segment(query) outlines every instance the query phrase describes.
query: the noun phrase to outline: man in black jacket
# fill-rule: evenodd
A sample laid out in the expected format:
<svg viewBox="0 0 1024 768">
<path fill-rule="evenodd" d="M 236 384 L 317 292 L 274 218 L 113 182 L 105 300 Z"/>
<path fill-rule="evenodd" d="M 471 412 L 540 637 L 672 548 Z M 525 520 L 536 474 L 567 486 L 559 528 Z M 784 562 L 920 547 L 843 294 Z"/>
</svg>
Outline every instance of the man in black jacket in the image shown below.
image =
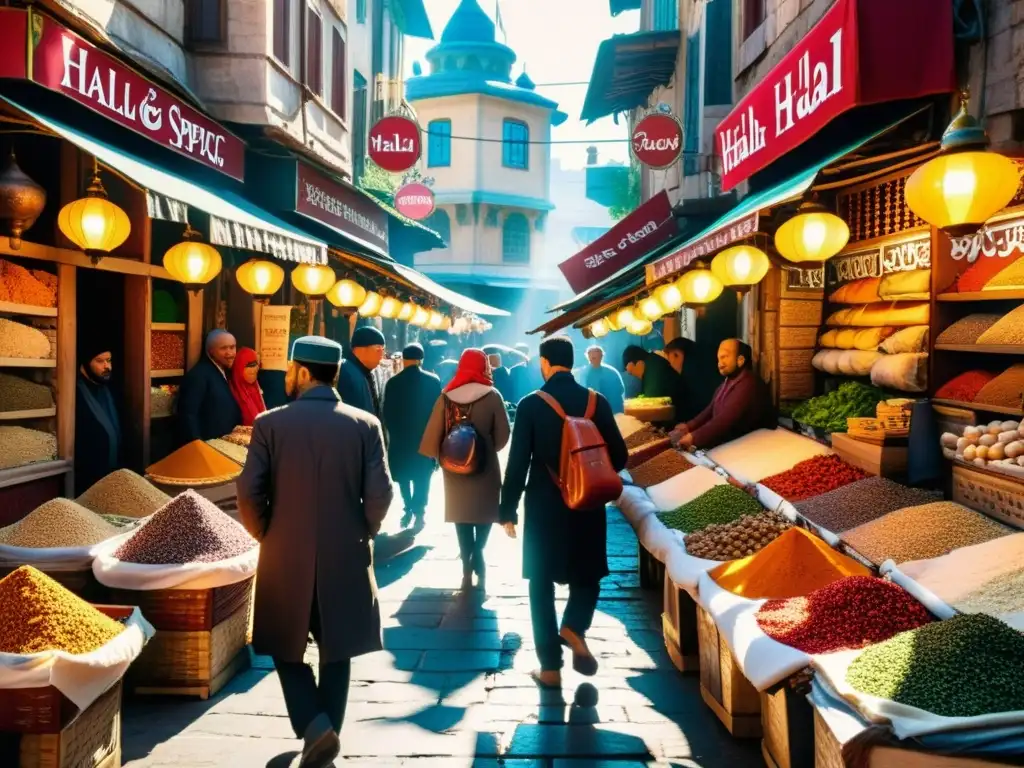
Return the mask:
<svg viewBox="0 0 1024 768">
<path fill-rule="evenodd" d="M 580 674 L 595 675 L 598 664 L 584 641 L 598 601 L 600 580 L 608 575 L 605 510 L 571 511 L 564 503 L 552 473 L 559 471 L 561 442 L 551 436 L 562 434 L 563 419 L 535 392 L 519 402 L 498 516 L 509 536 L 515 537 L 519 503 L 525 489 L 526 522 L 524 528 L 523 561 L 524 578 L 528 579 L 534 639 L 541 666 L 533 678 L 544 687 L 561 686 L 562 644 L 571 647 L 574 667 Z M 556 399 L 568 416 L 583 417 L 590 393 L 573 379 L 574 350 L 570 338 L 552 337 L 541 344 L 539 358 L 545 383 L 541 390 Z M 598 393 L 593 422 L 605 440 L 615 470 L 624 469 L 629 454 L 607 400 Z M 554 584 L 569 584 L 569 598 L 559 631 L 554 599 Z"/>
<path fill-rule="evenodd" d="M 242 422 L 241 410 L 232 393 L 227 378 L 236 355 L 236 341 L 234 336 L 222 329 L 215 329 L 208 334 L 205 344 L 205 354 L 184 377 L 178 397 L 177 409 L 179 434 L 182 444 L 197 440 L 207 440 L 227 435 Z"/>
<path fill-rule="evenodd" d="M 361 326 L 352 333 L 351 348 L 352 356 L 344 361 L 341 366 L 337 388 L 343 402 L 373 415 L 382 420 L 382 394 L 379 390 L 373 373 L 385 356 L 385 336 L 373 326 Z"/>
<path fill-rule="evenodd" d="M 109 343 L 95 334 L 85 333 L 78 341 L 78 354 L 83 361 L 76 382 L 75 429 L 75 495 L 81 495 L 94 483 L 122 466 L 122 436 L 118 409 L 109 387 L 112 373 L 112 356 Z"/>
</svg>

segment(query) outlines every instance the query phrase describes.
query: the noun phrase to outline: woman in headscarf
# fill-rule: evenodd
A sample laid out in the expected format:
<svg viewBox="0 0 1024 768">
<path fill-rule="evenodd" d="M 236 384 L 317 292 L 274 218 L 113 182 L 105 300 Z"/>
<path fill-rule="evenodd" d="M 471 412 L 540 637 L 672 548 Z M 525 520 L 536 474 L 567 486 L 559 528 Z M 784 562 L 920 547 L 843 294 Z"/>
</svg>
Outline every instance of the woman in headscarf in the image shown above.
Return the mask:
<svg viewBox="0 0 1024 768">
<path fill-rule="evenodd" d="M 469 590 L 473 585 L 473 572 L 477 577 L 477 588 L 484 590 L 486 569 L 483 553 L 492 525 L 498 521 L 501 481 L 501 473 L 497 453 L 504 448 L 510 438 L 510 426 L 502 397 L 495 388 L 487 356 L 482 350 L 471 348 L 463 352 L 453 378 L 446 386 L 435 404 L 420 445 L 420 454 L 439 460 L 442 443 L 451 430 L 463 418 L 476 430 L 477 442 L 481 463 L 476 473 L 464 475 L 443 471 L 445 494 L 445 521 L 455 523 L 463 569 L 462 590 Z"/>
<path fill-rule="evenodd" d="M 267 410 L 263 397 L 262 391 L 257 381 L 260 368 L 259 358 L 255 350 L 248 348 L 242 348 L 238 352 L 229 374 L 229 384 L 233 395 L 241 411 L 242 417 L 241 426 L 251 426 L 257 416 Z"/>
</svg>

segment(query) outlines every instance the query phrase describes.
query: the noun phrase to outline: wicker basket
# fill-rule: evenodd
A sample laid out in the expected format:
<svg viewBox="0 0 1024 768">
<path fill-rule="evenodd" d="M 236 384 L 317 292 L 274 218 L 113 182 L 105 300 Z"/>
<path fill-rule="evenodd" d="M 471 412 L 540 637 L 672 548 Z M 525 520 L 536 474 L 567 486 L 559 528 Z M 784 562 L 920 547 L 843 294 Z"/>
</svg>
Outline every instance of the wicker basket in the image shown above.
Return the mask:
<svg viewBox="0 0 1024 768">
<path fill-rule="evenodd" d="M 883 402 L 879 402 L 876 408 L 876 416 L 886 430 L 890 431 L 908 430 L 910 426 L 913 402 L 897 405 L 890 405 Z"/>
<path fill-rule="evenodd" d="M 122 686 L 119 682 L 77 716 L 58 733 L 48 734 L 30 734 L 19 736 L 17 768 L 119 768 L 121 764 L 121 700 Z"/>
<path fill-rule="evenodd" d="M 158 630 L 179 631 L 209 631 L 229 617 L 244 605 L 248 605 L 252 597 L 254 578 L 250 578 L 230 586 L 198 590 L 112 590 L 112 600 L 118 603 L 138 606 L 147 620 Z"/>
<path fill-rule="evenodd" d="M 700 689 L 703 700 L 732 735 L 737 738 L 758 738 L 762 737 L 761 714 L 761 704 L 758 692 L 740 670 L 732 652 L 718 630 L 712 617 L 698 605 L 697 611 L 699 654 L 700 658 Z"/>
<path fill-rule="evenodd" d="M 986 469 L 965 466 L 954 464 L 952 472 L 952 500 L 985 514 L 1018 529 L 1024 529 L 1024 482 Z"/>
</svg>

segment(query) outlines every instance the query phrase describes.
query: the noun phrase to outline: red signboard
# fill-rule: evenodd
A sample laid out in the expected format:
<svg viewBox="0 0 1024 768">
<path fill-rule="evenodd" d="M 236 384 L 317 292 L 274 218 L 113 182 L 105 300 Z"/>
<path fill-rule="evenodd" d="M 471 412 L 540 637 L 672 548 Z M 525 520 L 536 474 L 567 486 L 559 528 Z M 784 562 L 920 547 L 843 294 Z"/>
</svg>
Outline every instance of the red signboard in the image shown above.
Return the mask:
<svg viewBox="0 0 1024 768">
<path fill-rule="evenodd" d="M 31 79 L 41 85 L 65 95 L 106 117 L 164 146 L 240 181 L 244 180 L 244 143 L 217 123 L 49 18 L 35 15 L 42 23 L 42 33 L 33 50 Z"/>
<path fill-rule="evenodd" d="M 640 120 L 634 128 L 631 137 L 631 145 L 633 153 L 637 160 L 648 167 L 656 169 L 666 168 L 676 163 L 682 153 L 683 141 L 683 130 L 678 120 L 669 114 L 661 113 L 651 113 Z"/>
<path fill-rule="evenodd" d="M 575 293 L 581 293 L 639 259 L 677 233 L 677 225 L 667 193 L 663 191 L 641 205 L 617 223 L 608 231 L 575 255 L 559 264 L 559 268 Z"/>
<path fill-rule="evenodd" d="M 24 10 L 8 8 L 0 8 L 0 78 L 26 79 L 27 14 Z"/>
<path fill-rule="evenodd" d="M 671 275 L 681 272 L 693 262 L 700 258 L 710 255 L 732 244 L 750 237 L 758 230 L 758 215 L 756 211 L 738 220 L 723 226 L 671 253 L 646 267 L 646 283 L 651 284 Z"/>
<path fill-rule="evenodd" d="M 403 186 L 396 193 L 394 199 L 396 209 L 403 215 L 417 221 L 425 219 L 431 215 L 435 208 L 435 197 L 433 191 L 425 185 L 420 183 L 411 183 Z"/>
<path fill-rule="evenodd" d="M 299 162 L 297 166 L 297 190 L 296 211 L 373 246 L 386 254 L 388 250 L 388 224 L 386 212 L 359 192 L 331 179 L 309 166 Z"/>
<path fill-rule="evenodd" d="M 715 130 L 715 145 L 722 164 L 722 189 L 726 192 L 813 136 L 833 119 L 852 107 L 921 97 L 954 91 L 952 4 L 925 0 L 837 0 L 822 18 L 738 104 Z"/>
<path fill-rule="evenodd" d="M 418 124 L 412 119 L 396 114 L 379 119 L 372 127 L 368 135 L 368 156 L 381 168 L 392 173 L 399 173 L 409 170 L 418 162 L 422 149 L 420 130 Z"/>
</svg>

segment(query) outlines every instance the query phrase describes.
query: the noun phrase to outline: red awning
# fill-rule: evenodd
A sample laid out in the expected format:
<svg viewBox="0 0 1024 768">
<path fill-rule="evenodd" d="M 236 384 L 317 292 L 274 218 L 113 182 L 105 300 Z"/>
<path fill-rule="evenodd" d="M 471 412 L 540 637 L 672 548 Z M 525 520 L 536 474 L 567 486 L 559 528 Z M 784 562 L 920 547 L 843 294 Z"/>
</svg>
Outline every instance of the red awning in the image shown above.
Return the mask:
<svg viewBox="0 0 1024 768">
<path fill-rule="evenodd" d="M 722 163 L 722 189 L 726 192 L 807 140 L 839 115 L 854 107 L 920 97 L 955 91 L 952 16 L 952 3 L 926 0 L 838 0 L 821 19 L 756 87 L 747 94 L 715 130 L 716 151 Z"/>
</svg>

